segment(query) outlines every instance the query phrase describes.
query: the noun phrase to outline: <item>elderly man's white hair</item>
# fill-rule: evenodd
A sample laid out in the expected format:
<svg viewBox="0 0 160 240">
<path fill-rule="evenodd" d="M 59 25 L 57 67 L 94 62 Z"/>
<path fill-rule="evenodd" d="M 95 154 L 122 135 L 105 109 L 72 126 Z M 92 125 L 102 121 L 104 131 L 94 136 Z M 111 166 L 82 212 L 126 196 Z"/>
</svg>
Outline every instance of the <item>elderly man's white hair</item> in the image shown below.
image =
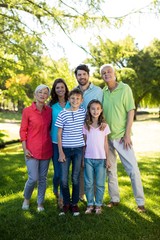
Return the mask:
<svg viewBox="0 0 160 240">
<path fill-rule="evenodd" d="M 50 88 L 48 86 L 44 84 L 41 84 L 37 86 L 34 93 L 35 93 L 35 94 L 43 89 L 47 88 L 48 90 L 48 95 L 50 95 Z"/>
<path fill-rule="evenodd" d="M 115 70 L 112 64 L 105 64 L 101 66 L 100 69 L 100 75 L 102 71 L 105 67 L 111 67 L 115 72 Z"/>
</svg>

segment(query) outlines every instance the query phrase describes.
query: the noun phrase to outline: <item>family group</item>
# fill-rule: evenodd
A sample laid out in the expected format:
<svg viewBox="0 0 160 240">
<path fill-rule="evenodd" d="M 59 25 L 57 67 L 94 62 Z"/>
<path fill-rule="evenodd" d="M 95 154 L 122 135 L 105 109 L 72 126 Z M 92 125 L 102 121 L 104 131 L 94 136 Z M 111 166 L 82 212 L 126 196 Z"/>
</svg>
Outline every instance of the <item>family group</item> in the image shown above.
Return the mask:
<svg viewBox="0 0 160 240">
<path fill-rule="evenodd" d="M 24 200 L 22 206 L 23 211 L 30 209 L 30 200 L 36 184 L 38 188 L 37 207 L 38 212 L 44 211 L 44 202 L 49 164 L 51 157 L 54 169 L 53 182 L 53 191 L 60 209 L 60 216 L 70 212 L 77 217 L 80 213 L 78 203 L 86 197 L 87 203 L 85 214 L 102 214 L 105 188 L 106 176 L 108 181 L 108 192 L 110 197 L 110 201 L 106 206 L 111 207 L 118 206 L 120 202 L 120 198 L 117 174 L 117 165 L 116 154 L 118 153 L 120 159 L 130 179 L 138 211 L 145 212 L 144 201 L 144 195 L 139 168 L 137 162 L 132 145 L 131 136 L 131 129 L 134 117 L 134 112 L 135 106 L 131 89 L 127 84 L 117 81 L 116 72 L 112 64 L 105 64 L 101 66 L 100 71 L 101 76 L 105 83 L 103 90 L 89 81 L 90 71 L 87 65 L 81 64 L 75 70 L 75 76 L 79 85 L 69 92 L 67 85 L 63 79 L 59 78 L 54 81 L 51 91 L 47 85 L 41 84 L 35 90 L 34 94 L 35 100 L 32 105 L 23 109 L 20 130 L 20 137 L 25 157 L 28 174 L 28 178 L 25 184 L 24 191 Z M 70 191 L 69 181 L 70 177 L 70 166 L 71 168 L 71 173 L 72 191 Z M 49 103 L 46 102 L 50 96 Z"/>
</svg>

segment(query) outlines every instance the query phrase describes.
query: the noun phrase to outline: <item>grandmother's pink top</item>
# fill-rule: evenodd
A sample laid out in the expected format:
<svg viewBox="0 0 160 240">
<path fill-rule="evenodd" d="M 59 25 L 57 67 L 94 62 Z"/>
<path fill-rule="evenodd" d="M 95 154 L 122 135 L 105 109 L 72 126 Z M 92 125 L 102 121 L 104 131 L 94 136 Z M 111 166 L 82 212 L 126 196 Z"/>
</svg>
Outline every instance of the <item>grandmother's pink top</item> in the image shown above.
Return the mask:
<svg viewBox="0 0 160 240">
<path fill-rule="evenodd" d="M 105 138 L 110 132 L 109 126 L 107 124 L 105 128 L 103 131 L 100 131 L 99 127 L 97 128 L 93 128 L 95 127 L 90 126 L 90 131 L 88 131 L 83 125 L 83 134 L 86 135 L 86 143 L 85 158 L 98 159 L 106 159 L 106 155 L 104 146 Z"/>
<path fill-rule="evenodd" d="M 49 107 L 45 105 L 42 110 L 41 113 L 36 107 L 36 103 L 34 102 L 33 101 L 32 105 L 24 109 L 22 115 L 22 119 L 20 129 L 20 140 L 22 141 L 26 141 L 26 147 L 32 154 L 34 159 L 45 160 L 50 159 L 52 155 L 52 143 L 50 133 L 51 122 L 52 116 L 52 109 Z"/>
</svg>

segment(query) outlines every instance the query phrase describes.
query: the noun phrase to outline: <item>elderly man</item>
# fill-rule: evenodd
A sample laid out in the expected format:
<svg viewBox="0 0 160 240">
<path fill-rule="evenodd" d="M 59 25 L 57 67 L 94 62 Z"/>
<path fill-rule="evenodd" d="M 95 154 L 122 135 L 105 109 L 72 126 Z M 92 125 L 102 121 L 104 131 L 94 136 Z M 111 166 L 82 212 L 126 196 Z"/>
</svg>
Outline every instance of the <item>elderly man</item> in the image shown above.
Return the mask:
<svg viewBox="0 0 160 240">
<path fill-rule="evenodd" d="M 132 186 L 135 199 L 138 206 L 138 211 L 143 212 L 145 211 L 144 202 L 144 194 L 140 174 L 136 158 L 132 147 L 131 134 L 131 127 L 133 122 L 135 105 L 131 89 L 128 85 L 121 82 L 117 82 L 114 67 L 110 64 L 106 64 L 100 67 L 100 72 L 102 77 L 106 84 L 103 90 L 103 104 L 104 114 L 108 124 L 109 124 L 111 130 L 111 134 L 109 136 L 109 156 L 111 164 L 111 167 L 108 171 L 108 183 L 109 193 L 111 200 L 107 207 L 111 207 L 119 205 L 120 200 L 118 186 L 117 171 L 116 152 L 117 152 L 124 167 L 126 171 L 130 178 Z"/>
</svg>

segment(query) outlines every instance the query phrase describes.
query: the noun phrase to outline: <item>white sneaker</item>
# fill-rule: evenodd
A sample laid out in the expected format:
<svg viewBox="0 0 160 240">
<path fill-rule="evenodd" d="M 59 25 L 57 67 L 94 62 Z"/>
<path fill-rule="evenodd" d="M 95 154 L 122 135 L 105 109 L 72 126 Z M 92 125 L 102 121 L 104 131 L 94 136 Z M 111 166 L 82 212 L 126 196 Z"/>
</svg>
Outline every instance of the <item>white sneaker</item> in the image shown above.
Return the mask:
<svg viewBox="0 0 160 240">
<path fill-rule="evenodd" d="M 80 214 L 80 212 L 75 212 L 74 211 L 73 216 L 79 216 Z"/>
<path fill-rule="evenodd" d="M 73 205 L 72 208 L 73 217 L 74 216 L 79 216 L 80 214 L 79 209 L 77 205 Z"/>
<path fill-rule="evenodd" d="M 37 206 L 37 211 L 40 212 L 41 212 L 45 210 L 44 207 L 40 207 L 42 206 L 38 207 Z"/>
<path fill-rule="evenodd" d="M 23 203 L 22 206 L 22 210 L 29 210 L 29 204 Z"/>
</svg>

